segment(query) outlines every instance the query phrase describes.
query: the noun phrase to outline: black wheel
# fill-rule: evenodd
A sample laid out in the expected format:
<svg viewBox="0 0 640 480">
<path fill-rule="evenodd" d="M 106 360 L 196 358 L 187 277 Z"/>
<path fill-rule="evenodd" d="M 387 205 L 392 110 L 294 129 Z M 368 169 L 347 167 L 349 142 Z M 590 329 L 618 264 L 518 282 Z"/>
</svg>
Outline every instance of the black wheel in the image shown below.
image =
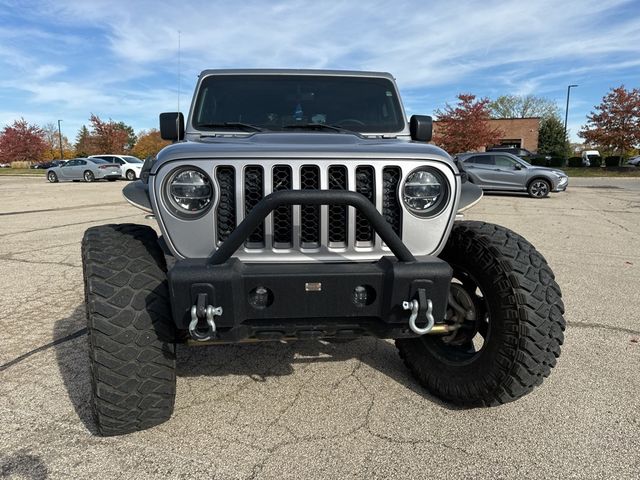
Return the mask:
<svg viewBox="0 0 640 480">
<path fill-rule="evenodd" d="M 173 412 L 176 388 L 175 365 L 175 333 L 170 311 L 165 261 L 154 230 L 146 226 L 125 224 L 94 227 L 86 230 L 82 244 L 82 253 L 89 340 L 89 355 L 92 389 L 92 403 L 99 433 L 106 436 L 124 434 L 152 427 L 168 420 Z"/>
<path fill-rule="evenodd" d="M 83 176 L 85 181 L 87 182 L 91 182 L 95 181 L 95 177 L 94 175 L 91 171 L 87 170 L 88 171 L 85 171 Z"/>
<path fill-rule="evenodd" d="M 543 179 L 534 179 L 529 185 L 527 190 L 529 195 L 534 198 L 542 198 L 547 197 L 551 189 L 551 186 L 549 182 Z"/>
<path fill-rule="evenodd" d="M 56 183 L 58 182 L 58 178 L 55 172 L 51 171 L 52 172 L 48 172 L 47 177 L 48 181 L 51 183 Z"/>
<path fill-rule="evenodd" d="M 458 324 L 459 328 L 453 333 L 445 336 L 429 335 L 395 341 L 401 356 L 419 382 L 431 393 L 445 400 L 464 406 L 489 406 L 501 404 L 520 398 L 542 382 L 556 364 L 564 338 L 565 321 L 563 317 L 564 309 L 560 290 L 544 257 L 524 238 L 503 227 L 480 222 L 461 222 L 456 224 L 441 257 L 452 265 L 454 273 L 447 317 L 449 322 Z"/>
<path fill-rule="evenodd" d="M 130 170 L 127 170 L 126 175 L 125 175 L 127 180 L 132 181 L 136 179 L 136 175 L 134 171 Z"/>
</svg>

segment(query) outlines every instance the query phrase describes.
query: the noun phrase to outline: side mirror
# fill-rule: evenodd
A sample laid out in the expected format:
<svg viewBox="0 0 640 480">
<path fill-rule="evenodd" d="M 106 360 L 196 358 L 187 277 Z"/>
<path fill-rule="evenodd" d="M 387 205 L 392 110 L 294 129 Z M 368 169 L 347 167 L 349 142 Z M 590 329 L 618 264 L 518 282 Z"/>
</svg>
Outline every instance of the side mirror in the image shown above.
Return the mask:
<svg viewBox="0 0 640 480">
<path fill-rule="evenodd" d="M 514 167 L 515 170 L 522 170 L 522 166 L 519 164 L 515 164 Z"/>
<path fill-rule="evenodd" d="M 420 115 L 413 115 L 410 119 L 410 133 L 412 140 L 428 142 L 432 139 L 432 135 L 433 123 L 432 117 L 428 116 Z"/>
<path fill-rule="evenodd" d="M 161 113 L 159 117 L 161 138 L 165 140 L 177 141 L 184 139 L 184 115 L 180 112 L 167 112 L 165 113 Z"/>
</svg>

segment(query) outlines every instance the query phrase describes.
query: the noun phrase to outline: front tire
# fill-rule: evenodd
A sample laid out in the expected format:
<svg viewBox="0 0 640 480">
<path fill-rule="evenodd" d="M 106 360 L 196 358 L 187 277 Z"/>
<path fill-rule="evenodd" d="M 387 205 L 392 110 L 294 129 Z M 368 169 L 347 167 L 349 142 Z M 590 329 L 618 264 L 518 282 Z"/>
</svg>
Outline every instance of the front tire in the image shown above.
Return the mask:
<svg viewBox="0 0 640 480">
<path fill-rule="evenodd" d="M 47 178 L 50 183 L 56 183 L 59 181 L 57 176 L 55 172 L 50 172 L 47 174 Z"/>
<path fill-rule="evenodd" d="M 82 253 L 89 340 L 89 356 L 92 390 L 92 404 L 99 433 L 104 436 L 119 435 L 150 428 L 169 419 L 173 411 L 176 387 L 175 364 L 175 333 L 170 309 L 165 260 L 154 230 L 147 226 L 126 224 L 92 227 L 86 231 L 82 243 Z"/>
<path fill-rule="evenodd" d="M 136 175 L 134 171 L 132 170 L 127 170 L 126 175 L 125 175 L 127 180 L 132 181 L 136 179 Z"/>
<path fill-rule="evenodd" d="M 537 198 L 542 198 L 547 197 L 551 190 L 551 186 L 549 182 L 543 179 L 534 179 L 529 185 L 527 191 L 530 197 Z"/>
<path fill-rule="evenodd" d="M 524 238 L 503 227 L 480 222 L 461 222 L 456 224 L 441 256 L 452 266 L 455 275 L 451 291 L 457 302 L 473 310 L 472 319 L 465 321 L 452 337 L 429 335 L 395 341 L 401 356 L 420 384 L 437 397 L 464 406 L 491 406 L 513 401 L 525 395 L 542 382 L 556 364 L 564 338 L 565 321 L 563 317 L 564 309 L 560 290 L 544 257 Z"/>
<path fill-rule="evenodd" d="M 87 170 L 86 172 L 85 170 L 83 177 L 86 183 L 87 182 L 93 182 L 95 181 L 95 177 L 93 173 L 91 171 Z"/>
</svg>

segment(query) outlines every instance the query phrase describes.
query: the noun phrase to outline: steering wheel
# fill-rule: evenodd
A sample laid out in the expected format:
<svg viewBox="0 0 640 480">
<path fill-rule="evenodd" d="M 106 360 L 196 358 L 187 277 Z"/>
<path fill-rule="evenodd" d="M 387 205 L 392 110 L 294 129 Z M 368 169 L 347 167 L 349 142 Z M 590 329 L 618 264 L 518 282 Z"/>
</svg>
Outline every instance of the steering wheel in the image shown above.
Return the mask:
<svg viewBox="0 0 640 480">
<path fill-rule="evenodd" d="M 353 118 L 345 118 L 347 119 L 342 119 L 334 123 L 336 124 L 334 125 L 341 126 L 346 123 L 356 124 L 357 125 L 365 127 L 365 123 L 357 119 Z"/>
</svg>

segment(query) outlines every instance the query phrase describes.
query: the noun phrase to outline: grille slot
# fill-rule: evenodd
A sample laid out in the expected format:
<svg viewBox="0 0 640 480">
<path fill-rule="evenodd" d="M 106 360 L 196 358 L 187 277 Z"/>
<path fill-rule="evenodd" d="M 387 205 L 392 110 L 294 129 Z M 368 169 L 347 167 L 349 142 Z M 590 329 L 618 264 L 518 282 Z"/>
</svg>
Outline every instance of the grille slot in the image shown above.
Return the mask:
<svg viewBox="0 0 640 480">
<path fill-rule="evenodd" d="M 330 243 L 337 244 L 346 245 L 347 239 L 347 207 L 339 205 L 330 205 L 328 208 L 328 238 Z M 328 170 L 328 188 L 331 190 L 347 190 L 348 186 L 347 179 L 347 169 L 343 166 L 331 166 Z"/>
<path fill-rule="evenodd" d="M 396 234 L 401 235 L 401 225 L 402 213 L 398 196 L 398 186 L 400 182 L 401 172 L 399 167 L 385 167 L 383 170 L 383 185 L 382 200 L 383 202 L 382 213 L 385 219 L 392 227 Z"/>
<path fill-rule="evenodd" d="M 320 246 L 320 205 L 301 205 L 301 227 L 300 234 L 301 246 L 304 248 L 312 248 Z M 302 166 L 300 173 L 300 188 L 303 190 L 316 190 L 320 189 L 320 172 L 317 166 L 310 165 L 308 166 Z"/>
<path fill-rule="evenodd" d="M 286 248 L 292 246 L 293 219 L 292 206 L 280 206 L 273 212 L 273 237 L 274 247 Z M 292 172 L 291 167 L 284 165 L 276 165 L 273 169 L 273 191 L 288 190 L 292 189 Z"/>
<path fill-rule="evenodd" d="M 375 204 L 375 174 L 373 166 L 361 166 L 356 168 L 356 191 L 362 194 L 370 201 Z M 363 214 L 358 210 L 356 213 L 355 238 L 357 242 L 373 243 L 373 229 Z"/>
<path fill-rule="evenodd" d="M 250 212 L 264 196 L 263 170 L 261 166 L 248 166 L 245 168 L 244 181 L 244 204 L 245 216 L 247 216 Z M 264 246 L 264 222 L 260 224 L 248 238 L 247 243 L 247 247 L 257 247 Z"/>
<path fill-rule="evenodd" d="M 235 181 L 235 171 L 233 167 L 229 166 L 221 166 L 216 171 L 216 177 L 218 184 L 220 199 L 216 211 L 217 243 L 219 244 L 226 240 L 231 233 L 235 229 L 236 223 Z"/>
</svg>

